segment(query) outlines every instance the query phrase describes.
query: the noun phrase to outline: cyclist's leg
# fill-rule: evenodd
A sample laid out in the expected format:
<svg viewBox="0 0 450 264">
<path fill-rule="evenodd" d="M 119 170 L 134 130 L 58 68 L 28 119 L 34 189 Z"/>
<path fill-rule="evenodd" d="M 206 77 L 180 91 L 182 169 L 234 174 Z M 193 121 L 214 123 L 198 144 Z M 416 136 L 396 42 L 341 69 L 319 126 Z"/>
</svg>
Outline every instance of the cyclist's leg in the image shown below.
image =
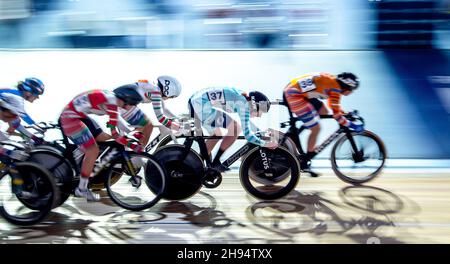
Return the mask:
<svg viewBox="0 0 450 264">
<path fill-rule="evenodd" d="M 101 198 L 97 195 L 92 193 L 88 189 L 89 178 L 93 170 L 95 163 L 95 161 L 99 154 L 99 149 L 94 137 L 85 124 L 85 123 L 78 118 L 68 117 L 64 116 L 64 111 L 60 119 L 61 123 L 61 127 L 65 135 L 71 139 L 76 145 L 80 146 L 80 149 L 85 155 L 82 163 L 81 170 L 80 180 L 78 188 L 75 191 L 75 195 L 81 197 L 85 197 L 89 201 L 97 201 Z"/>
<path fill-rule="evenodd" d="M 313 100 L 311 104 L 307 98 L 295 96 L 293 96 L 285 92 L 285 96 L 287 101 L 290 108 L 304 124 L 304 127 L 309 129 L 311 132 L 308 138 L 307 154 L 301 157 L 301 166 L 302 170 L 307 171 L 309 170 L 311 157 L 314 155 L 314 149 L 317 141 L 317 137 L 320 131 L 320 126 L 318 122 L 320 118 L 313 104 L 319 106 L 317 101 Z M 310 175 L 316 175 L 318 174 L 312 173 Z"/>
<path fill-rule="evenodd" d="M 226 128 L 227 132 L 222 141 L 220 146 L 220 150 L 222 153 L 225 151 L 234 143 L 241 132 L 241 128 L 238 122 L 237 122 L 231 118 L 228 114 L 224 113 L 223 114 L 224 122 L 222 127 Z M 215 158 L 220 158 L 220 156 L 218 157 Z"/>
<path fill-rule="evenodd" d="M 235 133 L 236 127 L 238 127 L 236 122 L 225 112 L 219 111 L 214 110 L 212 114 L 213 118 L 214 118 L 211 124 L 207 125 L 209 128 L 209 130 L 214 130 L 212 135 L 219 136 L 223 136 L 221 128 L 228 130 L 222 141 L 220 147 L 220 149 L 225 151 L 236 139 L 238 134 Z M 220 139 L 210 139 L 206 142 L 208 149 L 210 153 L 212 150 L 219 140 Z M 210 120 L 210 118 L 207 119 Z"/>
<path fill-rule="evenodd" d="M 315 125 L 314 123 L 309 127 L 311 131 L 311 133 L 308 139 L 307 154 L 308 158 L 312 158 L 314 154 L 314 148 L 315 150 L 318 134 L 320 133 L 321 127 L 319 123 L 315 121 Z M 324 105 L 322 101 L 316 98 L 310 98 L 312 99 L 308 99 L 308 101 L 313 107 L 316 112 L 314 115 L 316 117 L 319 115 L 324 115 L 328 114 L 328 110 L 327 109 Z"/>
<path fill-rule="evenodd" d="M 307 152 L 310 152 L 314 150 L 317 139 L 317 136 L 320 131 L 320 127 L 318 121 L 320 117 L 315 107 L 322 107 L 318 105 L 321 103 L 318 99 L 308 99 L 304 97 L 300 97 L 295 94 L 293 96 L 289 93 L 285 92 L 284 94 L 290 109 L 304 124 L 304 127 L 311 130 L 308 140 Z"/>
<path fill-rule="evenodd" d="M 213 136 L 222 136 L 222 134 L 221 127 L 222 129 L 221 123 L 222 119 L 217 117 L 220 116 L 218 115 L 222 116 L 221 112 L 218 111 L 214 109 L 211 109 L 208 116 L 206 113 L 203 113 L 201 124 L 202 127 L 205 128 L 208 133 L 208 135 Z M 223 140 L 221 139 L 207 139 L 205 142 L 208 152 L 210 156 L 212 151 L 219 141 Z M 216 119 L 219 119 L 218 122 L 216 122 Z M 197 116 L 199 116 L 198 113 Z"/>
<path fill-rule="evenodd" d="M 103 142 L 112 139 L 112 136 L 107 133 L 104 132 L 98 123 L 94 120 L 88 117 L 80 119 L 87 127 L 97 142 Z"/>
<path fill-rule="evenodd" d="M 194 123 L 196 131 L 195 135 L 203 135 L 202 129 L 205 128 L 210 136 L 221 136 L 220 129 L 211 125 L 213 124 L 215 125 L 214 121 L 217 111 L 218 110 L 213 109 L 207 105 L 203 105 L 201 99 L 194 100 L 190 99 L 188 101 L 188 106 L 190 117 L 194 119 Z M 205 143 L 207 148 L 208 154 L 211 155 L 211 151 L 215 146 L 218 143 L 219 139 L 208 139 Z"/>
<path fill-rule="evenodd" d="M 208 153 L 211 157 L 211 153 L 214 148 L 220 140 L 221 139 L 207 139 L 205 142 L 208 152 Z M 207 129 L 209 134 L 215 136 L 222 136 L 222 132 L 221 132 L 220 128 L 217 128 L 213 129 Z"/>
<path fill-rule="evenodd" d="M 216 115 L 216 121 L 212 124 L 216 127 L 227 128 L 227 133 L 222 141 L 214 159 L 212 163 L 213 166 L 217 167 L 221 171 L 225 171 L 229 169 L 221 165 L 220 158 L 224 153 L 236 140 L 239 134 L 241 129 L 238 123 L 230 117 L 227 113 L 223 112 L 218 112 Z"/>
</svg>

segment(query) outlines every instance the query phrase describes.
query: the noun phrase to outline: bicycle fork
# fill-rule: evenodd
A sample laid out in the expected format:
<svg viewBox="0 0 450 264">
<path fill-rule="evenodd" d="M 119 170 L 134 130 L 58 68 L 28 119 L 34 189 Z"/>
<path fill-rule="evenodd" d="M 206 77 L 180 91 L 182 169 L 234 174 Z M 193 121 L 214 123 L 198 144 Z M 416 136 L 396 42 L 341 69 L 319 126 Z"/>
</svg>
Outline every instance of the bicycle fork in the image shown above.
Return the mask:
<svg viewBox="0 0 450 264">
<path fill-rule="evenodd" d="M 135 169 L 132 161 L 128 153 L 124 152 L 123 155 L 125 161 L 126 169 L 126 170 L 130 172 L 131 176 L 129 180 L 129 181 L 133 187 L 138 188 L 141 186 L 142 182 L 142 177 L 136 174 L 136 170 Z"/>
<path fill-rule="evenodd" d="M 356 163 L 365 161 L 364 160 L 364 154 L 362 150 L 359 151 L 357 147 L 356 143 L 353 136 L 352 135 L 350 131 L 346 131 L 347 138 L 348 138 L 352 148 L 353 152 L 352 156 L 355 162 Z"/>
<path fill-rule="evenodd" d="M 11 188 L 13 193 L 17 195 L 19 195 L 22 193 L 24 181 L 23 178 L 19 175 L 19 171 L 15 168 L 14 167 L 10 167 L 9 169 L 9 173 L 11 177 L 12 182 L 11 183 Z"/>
</svg>

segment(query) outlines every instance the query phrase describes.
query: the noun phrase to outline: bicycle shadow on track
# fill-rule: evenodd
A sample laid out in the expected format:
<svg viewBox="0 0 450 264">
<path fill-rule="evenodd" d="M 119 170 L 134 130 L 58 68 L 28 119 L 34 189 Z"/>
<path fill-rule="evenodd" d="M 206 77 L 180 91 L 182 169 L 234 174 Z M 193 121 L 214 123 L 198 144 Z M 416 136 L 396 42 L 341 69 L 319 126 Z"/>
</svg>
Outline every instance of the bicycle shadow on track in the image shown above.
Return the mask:
<svg viewBox="0 0 450 264">
<path fill-rule="evenodd" d="M 217 204 L 216 200 L 213 196 L 202 191 L 200 191 L 192 201 L 170 201 L 160 202 L 152 208 L 149 211 L 159 212 L 163 214 L 182 214 L 177 218 L 191 224 L 200 227 L 225 228 L 233 224 L 235 221 L 227 217 L 225 213 L 217 209 Z"/>
<path fill-rule="evenodd" d="M 155 222 L 165 218 L 165 215 L 145 212 L 118 211 L 113 213 L 109 213 L 101 216 L 89 215 L 76 204 L 73 205 L 65 204 L 54 211 L 52 211 L 46 221 L 36 225 L 30 226 L 18 226 L 10 225 L 9 230 L 5 230 L 0 233 L 0 240 L 9 243 L 28 243 L 32 242 L 47 243 L 94 243 L 93 237 L 105 243 L 122 243 L 134 239 L 135 233 L 140 229 L 137 224 L 144 224 L 150 222 Z"/>
<path fill-rule="evenodd" d="M 261 201 L 253 204 L 247 208 L 247 217 L 253 225 L 281 236 L 290 237 L 294 242 L 298 239 L 302 239 L 298 234 L 309 234 L 320 241 L 336 241 L 362 243 L 405 243 L 393 235 L 397 223 L 392 215 L 400 213 L 404 207 L 404 200 L 392 192 L 380 188 L 365 186 L 347 186 L 338 192 L 338 199 L 327 198 L 325 193 L 315 191 L 311 192 L 293 192 L 284 199 L 273 201 Z"/>
</svg>

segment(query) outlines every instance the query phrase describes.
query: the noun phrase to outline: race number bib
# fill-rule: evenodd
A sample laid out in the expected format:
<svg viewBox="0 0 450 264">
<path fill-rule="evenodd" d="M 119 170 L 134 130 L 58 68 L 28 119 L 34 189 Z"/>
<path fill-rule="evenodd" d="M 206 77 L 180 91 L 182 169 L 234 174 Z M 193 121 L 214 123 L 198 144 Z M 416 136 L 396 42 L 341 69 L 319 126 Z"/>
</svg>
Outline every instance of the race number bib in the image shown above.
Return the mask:
<svg viewBox="0 0 450 264">
<path fill-rule="evenodd" d="M 224 91 L 222 90 L 212 90 L 207 92 L 208 93 L 208 97 L 212 105 L 225 105 Z"/>
<path fill-rule="evenodd" d="M 92 108 L 92 107 L 87 94 L 86 94 L 78 97 L 73 100 L 73 104 L 76 111 L 77 110 L 78 112 L 82 112 L 84 111 Z"/>
<path fill-rule="evenodd" d="M 315 76 L 307 76 L 309 77 L 302 78 L 298 80 L 298 84 L 301 89 L 302 93 L 305 93 L 316 89 L 317 88 L 313 80 L 313 77 Z"/>
</svg>

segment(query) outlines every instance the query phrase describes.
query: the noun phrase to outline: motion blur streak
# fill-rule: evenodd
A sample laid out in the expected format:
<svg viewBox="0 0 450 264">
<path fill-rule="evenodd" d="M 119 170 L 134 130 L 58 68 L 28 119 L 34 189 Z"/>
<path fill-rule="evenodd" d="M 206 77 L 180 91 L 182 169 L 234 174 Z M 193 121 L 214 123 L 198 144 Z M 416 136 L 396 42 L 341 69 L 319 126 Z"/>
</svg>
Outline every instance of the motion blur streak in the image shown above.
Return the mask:
<svg viewBox="0 0 450 264">
<path fill-rule="evenodd" d="M 266 1 L 218 0 L 98 0 L 94 1 L 80 0 L 0 0 L 0 48 L 105 48 L 223 49 L 271 48 L 282 49 L 342 49 L 397 48 L 449 48 L 449 0 L 422 0 L 418 1 L 390 0 L 377 1 L 369 0 L 311 0 L 307 1 L 293 0 Z"/>
</svg>

